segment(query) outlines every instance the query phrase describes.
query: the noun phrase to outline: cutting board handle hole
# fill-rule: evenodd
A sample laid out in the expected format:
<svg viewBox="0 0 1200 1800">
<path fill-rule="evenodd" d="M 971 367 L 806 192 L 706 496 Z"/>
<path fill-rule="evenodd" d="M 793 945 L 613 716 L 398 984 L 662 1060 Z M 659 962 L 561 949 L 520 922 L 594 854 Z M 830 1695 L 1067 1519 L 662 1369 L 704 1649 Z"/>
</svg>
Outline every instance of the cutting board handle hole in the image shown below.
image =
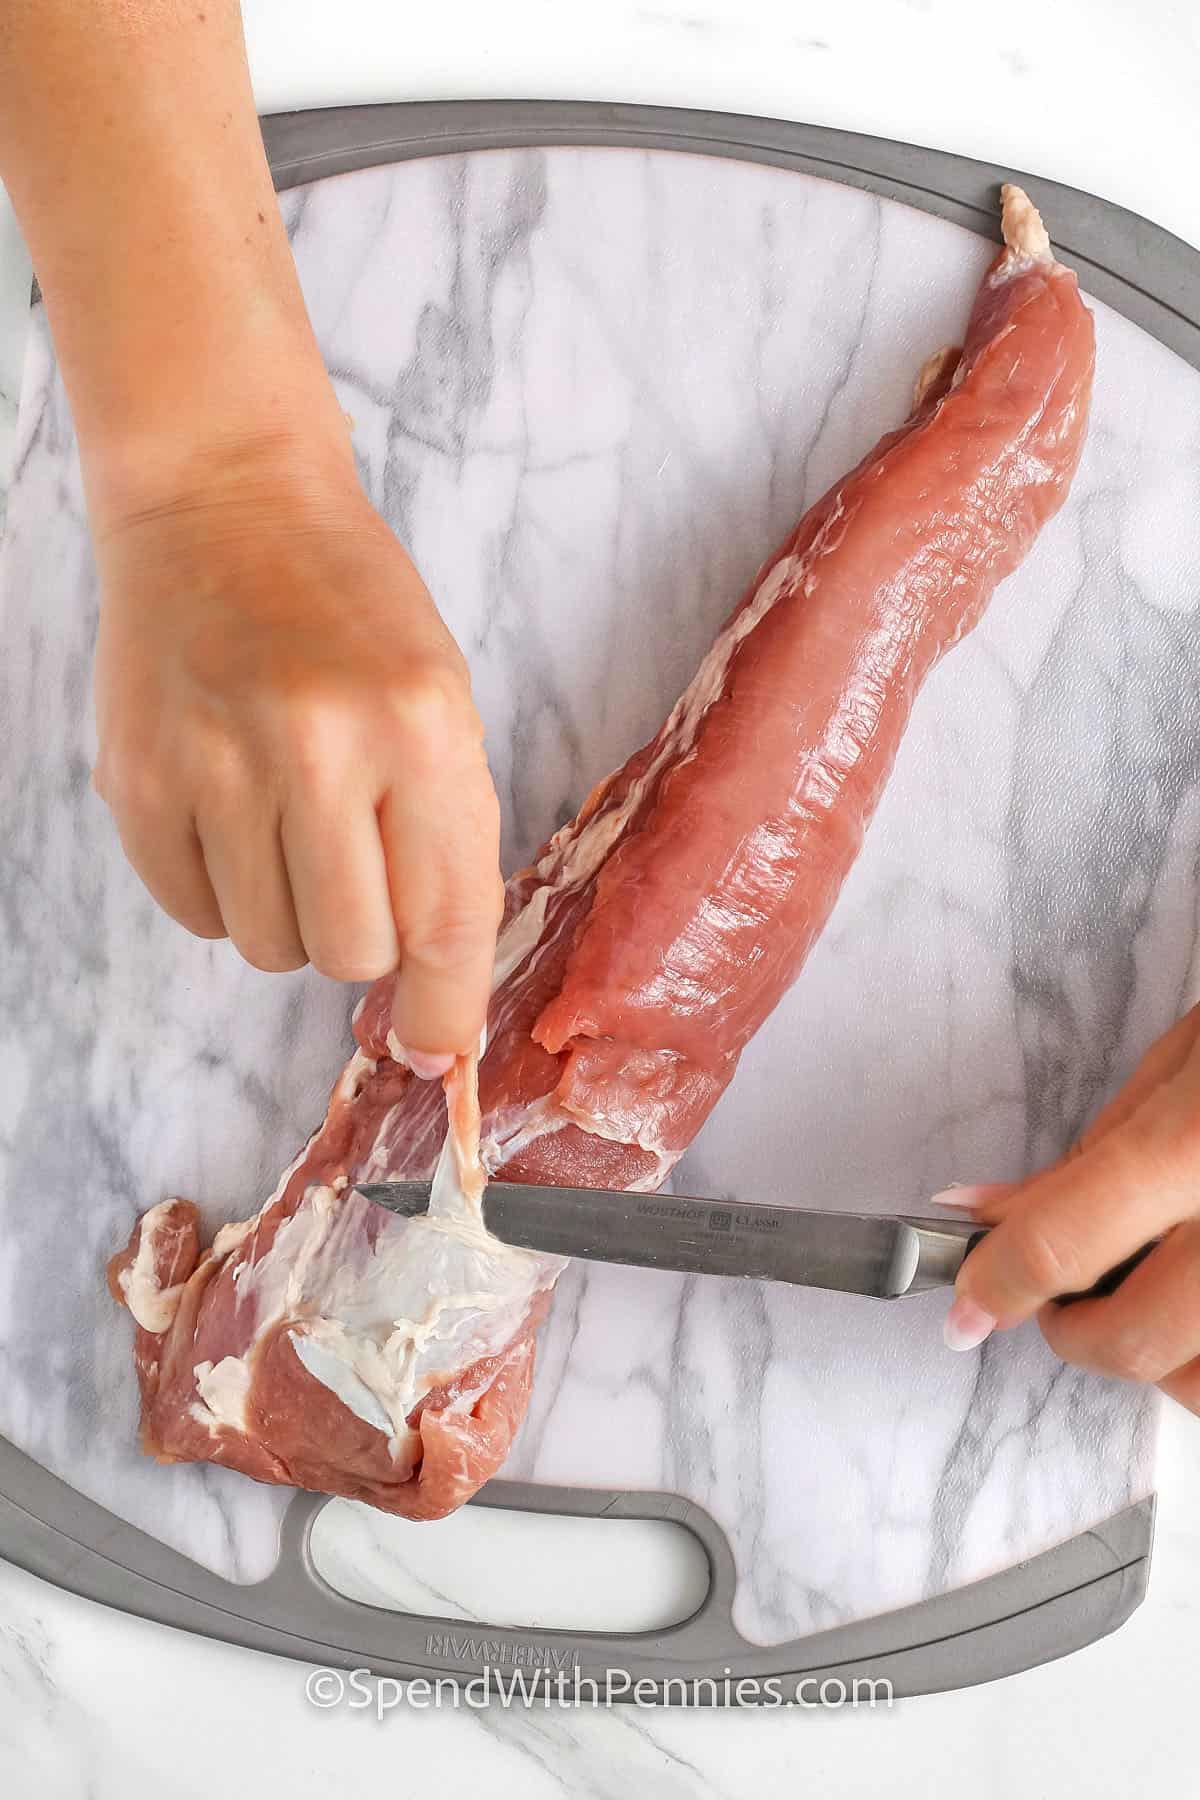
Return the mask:
<svg viewBox="0 0 1200 1800">
<path fill-rule="evenodd" d="M 308 1550 L 320 1578 L 346 1599 L 409 1614 L 452 1618 L 503 1627 L 627 1633 L 663 1629 L 691 1616 L 704 1602 L 710 1584 L 709 1559 L 694 1532 L 672 1521 L 535 1513 L 491 1506 L 465 1508 L 440 1523 L 413 1523 L 346 1499 L 329 1502 L 313 1521 Z"/>
</svg>

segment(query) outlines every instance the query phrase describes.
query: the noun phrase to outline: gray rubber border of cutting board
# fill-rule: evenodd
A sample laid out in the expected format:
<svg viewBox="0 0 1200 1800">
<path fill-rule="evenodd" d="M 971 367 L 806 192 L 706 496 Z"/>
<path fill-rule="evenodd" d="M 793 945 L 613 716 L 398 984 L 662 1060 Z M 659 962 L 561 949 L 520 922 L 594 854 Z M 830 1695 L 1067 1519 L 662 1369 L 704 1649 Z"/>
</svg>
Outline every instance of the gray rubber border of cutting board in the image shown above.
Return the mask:
<svg viewBox="0 0 1200 1800">
<path fill-rule="evenodd" d="M 671 150 L 751 161 L 804 172 L 867 190 L 945 218 L 991 240 L 999 237 L 998 187 L 1006 180 L 1025 186 L 1050 222 L 1057 256 L 1077 271 L 1087 292 L 1127 317 L 1200 369 L 1200 252 L 1150 220 L 1081 190 L 1005 167 L 911 144 L 808 124 L 695 110 L 600 102 L 499 101 L 417 102 L 276 114 L 263 120 L 264 136 L 277 189 L 283 190 L 338 173 L 394 161 L 486 149 L 573 145 Z"/>
<path fill-rule="evenodd" d="M 898 1697 L 976 1684 L 1059 1657 L 1112 1631 L 1130 1615 L 1146 1593 L 1155 1503 L 1148 1497 L 1047 1552 L 989 1578 L 914 1605 L 768 1648 L 747 1644 L 731 1622 L 736 1572 L 724 1533 L 703 1510 L 675 1495 L 490 1483 L 472 1504 L 545 1514 L 671 1520 L 698 1536 L 712 1575 L 705 1601 L 691 1617 L 664 1630 L 624 1635 L 504 1627 L 396 1612 L 345 1599 L 313 1567 L 309 1533 L 326 1498 L 298 1493 L 283 1518 L 278 1565 L 265 1582 L 247 1586 L 225 1580 L 113 1515 L 0 1438 L 0 1556 L 59 1587 L 144 1618 L 235 1644 L 326 1666 L 400 1678 L 490 1679 L 493 1688 L 518 1671 L 556 1695 L 553 1681 L 651 1682 L 662 1699 L 680 1698 L 682 1681 L 696 1704 L 727 1700 L 738 1680 L 779 1682 L 784 1698 L 800 1680 L 833 1683 L 832 1695 L 872 1681 Z M 936 150 L 811 125 L 678 109 L 571 102 L 486 101 L 394 104 L 281 114 L 263 120 L 263 134 L 279 190 L 380 163 L 483 149 L 575 145 L 641 147 L 752 160 L 843 182 L 939 215 L 986 237 L 996 236 L 997 185 L 1016 176 L 1052 219 L 1057 252 L 1078 271 L 1085 288 L 1200 369 L 1200 253 L 1140 216 L 1074 189 Z"/>
</svg>

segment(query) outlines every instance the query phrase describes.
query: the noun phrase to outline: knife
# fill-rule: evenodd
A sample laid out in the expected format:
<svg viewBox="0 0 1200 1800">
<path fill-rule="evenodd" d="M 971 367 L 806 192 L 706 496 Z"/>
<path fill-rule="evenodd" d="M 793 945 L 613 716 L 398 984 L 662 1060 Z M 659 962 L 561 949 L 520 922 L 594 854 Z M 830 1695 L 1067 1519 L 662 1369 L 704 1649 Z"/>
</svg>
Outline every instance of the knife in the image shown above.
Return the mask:
<svg viewBox="0 0 1200 1800">
<path fill-rule="evenodd" d="M 509 1245 L 549 1254 L 688 1273 L 759 1279 L 891 1299 L 952 1284 L 966 1256 L 987 1232 L 970 1220 L 809 1210 L 677 1195 L 495 1182 L 489 1183 L 482 1201 L 486 1229 Z M 362 1184 L 355 1190 L 394 1214 L 412 1218 L 428 1211 L 431 1183 L 425 1180 Z M 1148 1243 L 1085 1293 L 1061 1296 L 1063 1301 L 1109 1295 L 1154 1246 Z"/>
</svg>

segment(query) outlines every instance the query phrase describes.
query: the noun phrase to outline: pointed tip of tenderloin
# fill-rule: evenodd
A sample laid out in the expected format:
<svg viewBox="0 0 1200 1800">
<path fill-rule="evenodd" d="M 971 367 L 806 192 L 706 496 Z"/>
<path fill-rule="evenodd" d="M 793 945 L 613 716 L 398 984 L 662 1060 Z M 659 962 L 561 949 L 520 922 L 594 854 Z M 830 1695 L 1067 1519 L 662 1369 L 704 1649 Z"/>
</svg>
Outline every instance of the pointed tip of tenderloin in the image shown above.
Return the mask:
<svg viewBox="0 0 1200 1800">
<path fill-rule="evenodd" d="M 1039 212 L 1024 190 L 1015 184 L 1007 183 L 1001 187 L 1002 215 L 1002 233 L 1006 246 L 1016 254 L 1047 261 L 1052 255 L 1050 241 Z"/>
</svg>

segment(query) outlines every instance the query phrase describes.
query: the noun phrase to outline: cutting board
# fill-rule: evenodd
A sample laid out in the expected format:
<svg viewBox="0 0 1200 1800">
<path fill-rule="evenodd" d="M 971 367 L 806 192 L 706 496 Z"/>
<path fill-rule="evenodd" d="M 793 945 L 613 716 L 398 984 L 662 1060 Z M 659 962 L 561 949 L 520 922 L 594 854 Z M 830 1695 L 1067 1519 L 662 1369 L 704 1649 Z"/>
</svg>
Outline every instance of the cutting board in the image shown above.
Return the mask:
<svg viewBox="0 0 1200 1800">
<path fill-rule="evenodd" d="M 990 172 L 952 158 L 792 127 L 622 108 L 375 108 L 267 122 L 292 242 L 316 332 L 352 426 L 363 485 L 416 558 L 470 664 L 504 812 L 504 864 L 514 869 L 659 722 L 757 565 L 814 498 L 905 413 L 915 371 L 932 349 L 957 339 L 986 261 Z M 1159 329 L 1176 351 L 1100 300 L 1092 434 L 1069 504 L 922 696 L 867 844 L 805 974 L 746 1053 L 735 1085 L 676 1172 L 681 1191 L 854 1209 L 917 1209 L 949 1181 L 1016 1177 L 1059 1152 L 1196 992 L 1200 750 L 1190 715 L 1200 678 L 1200 375 L 1180 358 L 1192 341 L 1149 275 L 1193 254 L 1112 208 L 1033 183 L 1090 288 Z M 313 1503 L 211 1467 L 158 1468 L 138 1455 L 129 1319 L 106 1296 L 102 1267 L 139 1212 L 169 1192 L 192 1195 L 210 1227 L 256 1208 L 315 1121 L 348 1047 L 353 992 L 308 973 L 264 977 L 160 917 L 123 861 L 108 814 L 89 788 L 96 591 L 72 432 L 41 305 L 34 306 L 3 567 L 0 984 L 0 1385 L 0 1551 L 117 1605 L 292 1653 L 471 1668 L 431 1627 L 339 1602 L 301 1569 Z M 797 1668 L 801 1639 L 825 1662 L 984 1626 L 1095 1584 L 1096 1606 L 1046 1638 L 1031 1623 L 977 1674 L 1031 1660 L 1111 1627 L 1141 1593 L 1154 1477 L 1155 1399 L 1061 1365 L 1030 1327 L 953 1358 L 940 1342 L 944 1295 L 881 1304 L 800 1290 L 574 1265 L 557 1288 L 527 1420 L 491 1504 L 674 1516 L 701 1534 L 715 1577 L 703 1618 L 626 1656 Z M 903 1678 L 911 1689 L 968 1678 L 959 1662 Z M 1119 273 L 1140 242 L 1140 296 Z"/>
</svg>

